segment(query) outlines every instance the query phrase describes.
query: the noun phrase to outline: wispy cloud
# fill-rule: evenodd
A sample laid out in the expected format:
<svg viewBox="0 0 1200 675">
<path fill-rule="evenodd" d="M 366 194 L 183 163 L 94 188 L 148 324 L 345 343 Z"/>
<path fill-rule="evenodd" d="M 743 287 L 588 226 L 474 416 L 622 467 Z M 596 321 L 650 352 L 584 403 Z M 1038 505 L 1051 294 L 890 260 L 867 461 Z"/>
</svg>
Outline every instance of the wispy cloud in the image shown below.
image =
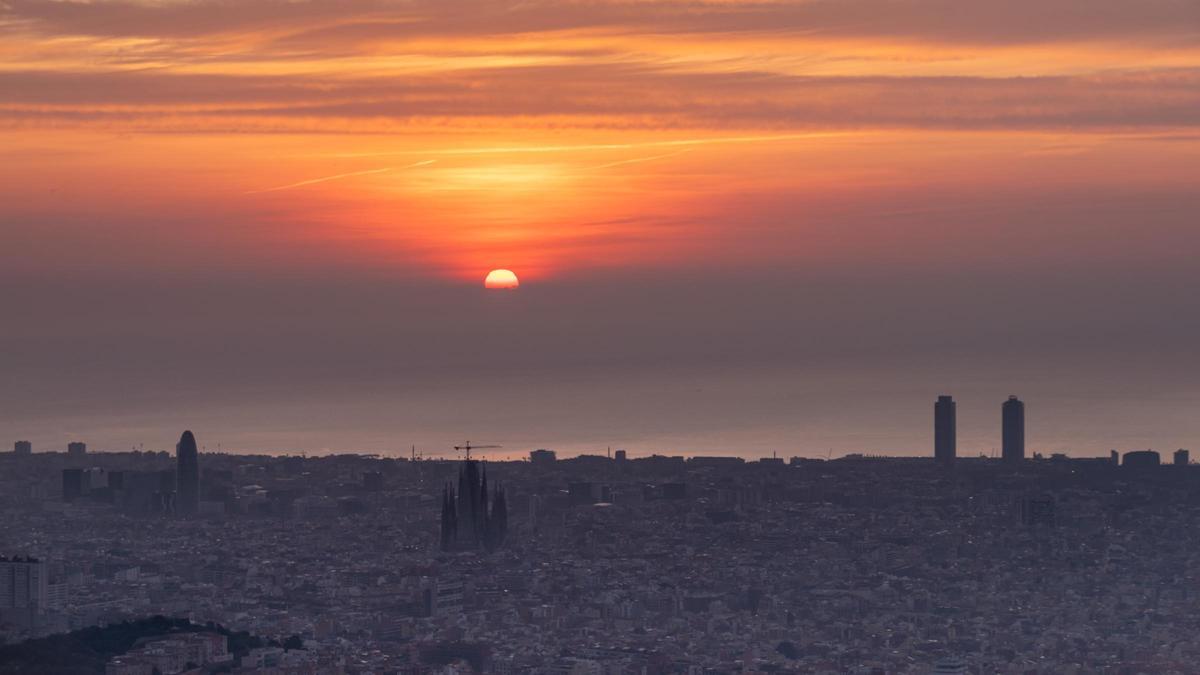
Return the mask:
<svg viewBox="0 0 1200 675">
<path fill-rule="evenodd" d="M 865 132 L 815 132 L 809 133 L 733 136 L 622 143 L 601 143 L 554 145 L 535 145 L 389 151 L 358 153 L 326 153 L 319 156 L 343 158 L 391 156 L 419 154 L 433 154 L 461 156 L 500 154 L 552 153 L 639 149 L 646 148 L 714 145 L 828 138 L 851 136 L 861 136 Z M 652 157 L 644 160 L 660 158 Z"/>
<path fill-rule="evenodd" d="M 1195 3 L 1185 0 L 1014 0 L 976 3 L 966 6 L 954 0 L 808 0 L 799 3 L 774 0 L 745 0 L 706 2 L 675 0 L 571 2 L 544 0 L 463 0 L 453 3 L 430 0 L 391 2 L 384 0 L 315 0 L 281 3 L 276 0 L 241 0 L 237 2 L 142 2 L 127 0 L 104 2 L 47 2 L 43 0 L 8 0 L 0 5 L 0 17 L 49 33 L 120 37 L 190 37 L 262 33 L 266 39 L 345 46 L 418 36 L 460 37 L 494 34 L 512 35 L 574 30 L 641 31 L 658 35 L 754 33 L 773 35 L 822 34 L 849 37 L 920 39 L 965 44 L 1018 44 L 1058 40 L 1083 40 L 1117 36 L 1195 36 L 1194 26 L 1200 12 Z"/>
<path fill-rule="evenodd" d="M 646 162 L 660 159 L 664 159 L 681 155 L 691 151 L 689 150 L 681 150 L 676 152 L 616 161 L 603 164 L 597 166 L 589 167 L 591 169 L 603 169 L 638 163 Z"/>
<path fill-rule="evenodd" d="M 359 176 L 377 174 L 423 166 L 433 163 L 437 160 L 427 160 L 399 167 L 389 167 L 345 173 L 306 180 L 286 185 L 257 190 L 248 191 L 243 194 L 254 194 L 279 191 L 297 188 L 315 184 Z"/>
</svg>

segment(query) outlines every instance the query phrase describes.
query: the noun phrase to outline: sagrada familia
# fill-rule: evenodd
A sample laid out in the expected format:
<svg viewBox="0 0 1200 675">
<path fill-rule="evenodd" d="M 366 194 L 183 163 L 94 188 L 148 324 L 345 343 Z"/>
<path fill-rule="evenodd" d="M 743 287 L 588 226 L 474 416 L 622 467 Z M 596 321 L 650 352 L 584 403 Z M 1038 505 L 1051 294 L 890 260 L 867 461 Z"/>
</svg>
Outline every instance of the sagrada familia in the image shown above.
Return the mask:
<svg viewBox="0 0 1200 675">
<path fill-rule="evenodd" d="M 507 530 L 507 509 L 504 491 L 501 487 L 496 488 L 489 508 L 489 492 L 485 466 L 478 461 L 469 459 L 464 461 L 459 470 L 457 493 L 451 483 L 444 486 L 441 520 L 441 550 L 446 551 L 456 551 L 483 550 L 489 552 L 496 550 L 503 544 Z"/>
</svg>

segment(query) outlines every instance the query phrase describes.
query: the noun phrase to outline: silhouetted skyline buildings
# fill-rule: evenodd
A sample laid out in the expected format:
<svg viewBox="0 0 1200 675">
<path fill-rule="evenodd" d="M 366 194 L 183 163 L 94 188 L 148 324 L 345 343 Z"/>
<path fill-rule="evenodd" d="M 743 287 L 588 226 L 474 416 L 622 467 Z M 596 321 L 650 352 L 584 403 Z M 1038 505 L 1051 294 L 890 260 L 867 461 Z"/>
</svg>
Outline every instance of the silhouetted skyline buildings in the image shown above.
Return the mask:
<svg viewBox="0 0 1200 675">
<path fill-rule="evenodd" d="M 47 608 L 49 592 L 47 564 L 37 558 L 14 556 L 10 558 L 0 554 L 0 624 L 33 627 L 38 623 L 42 612 Z"/>
<path fill-rule="evenodd" d="M 1023 402 L 1014 395 L 1010 395 L 1008 399 L 1002 405 L 1002 458 L 1006 461 L 1013 462 L 1022 460 L 1025 456 L 1025 415 Z"/>
<path fill-rule="evenodd" d="M 483 539 L 476 535 L 482 525 L 463 529 L 463 523 L 488 522 L 496 503 L 504 504 L 505 496 L 500 489 L 490 493 L 483 464 L 475 460 L 466 460 L 461 465 L 457 487 L 447 483 L 445 496 L 449 506 L 446 524 L 455 530 L 454 540 Z M 198 444 L 193 433 L 186 429 L 176 445 L 175 469 L 161 472 L 161 484 L 156 490 L 161 512 L 196 515 L 200 512 L 201 494 Z M 1001 427 L 1001 460 L 1008 463 L 1041 458 L 1040 453 L 1026 454 L 1025 404 L 1017 395 L 1009 395 L 1002 404 Z M 111 487 L 118 490 L 126 486 L 112 484 L 127 477 L 121 473 L 95 476 L 79 460 L 88 461 L 87 444 L 76 441 L 68 444 L 66 454 L 75 466 L 63 470 L 63 493 L 69 501 L 96 488 Z M 957 403 L 952 395 L 942 394 L 936 398 L 934 421 L 934 459 L 941 464 L 952 464 L 957 458 Z M 528 453 L 529 465 L 542 468 L 552 467 L 559 461 L 555 450 L 535 449 Z M 1190 466 L 1190 453 L 1185 449 L 1178 449 L 1168 458 L 1173 465 Z M 12 455 L 18 456 L 34 454 L 30 440 L 14 441 Z M 631 461 L 627 450 L 610 451 L 605 458 L 618 463 Z M 1132 450 L 1122 453 L 1114 449 L 1109 454 L 1110 462 L 1119 465 L 1125 464 L 1124 455 L 1146 451 Z M 370 475 L 362 478 L 372 491 L 382 490 L 381 475 Z M 711 455 L 694 455 L 698 462 L 736 458 Z M 1135 455 L 1131 465 L 1138 466 L 1147 461 Z M 770 457 L 758 461 L 783 463 L 782 458 Z M 860 457 L 865 453 L 849 452 L 845 457 Z M 1053 458 L 1066 458 L 1068 453 L 1053 453 Z M 871 457 L 887 457 L 885 453 L 870 453 Z M 996 458 L 994 445 L 990 457 Z"/>
<path fill-rule="evenodd" d="M 940 462 L 946 464 L 953 463 L 956 457 L 956 404 L 950 395 L 940 395 L 935 404 L 935 458 Z"/>
<path fill-rule="evenodd" d="M 957 438 L 956 403 L 951 395 L 939 395 L 934 405 L 934 459 L 943 464 L 952 464 L 957 457 Z M 1002 445 L 1001 458 L 1006 462 L 1019 462 L 1025 458 L 1025 405 L 1016 395 L 1010 395 L 1002 405 L 1001 425 Z"/>
<path fill-rule="evenodd" d="M 1185 618 L 1193 608 L 1179 574 L 1189 563 L 1169 542 L 1197 549 L 1187 526 L 1189 497 L 1200 478 L 1200 468 L 1153 467 L 1154 457 L 1135 450 L 1126 467 L 1099 458 L 1031 457 L 1017 465 L 978 452 L 964 452 L 949 469 L 931 457 L 770 458 L 588 455 L 563 458 L 546 467 L 520 460 L 421 460 L 363 455 L 301 456 L 205 454 L 198 517 L 146 505 L 152 494 L 176 495 L 177 458 L 165 452 L 89 453 L 86 466 L 65 456 L 61 446 L 29 457 L 0 455 L 6 495 L 26 484 L 27 496 L 8 499 L 7 553 L 46 559 L 52 603 L 45 627 L 102 625 L 144 615 L 178 611 L 273 636 L 300 634 L 309 656 L 329 659 L 302 672 L 337 672 L 336 664 L 383 650 L 393 655 L 373 662 L 374 671 L 416 670 L 412 655 L 428 654 L 420 640 L 487 643 L 502 664 L 496 672 L 571 672 L 559 655 L 591 649 L 597 634 L 611 637 L 616 660 L 677 635 L 668 658 L 698 672 L 736 672 L 749 639 L 770 655 L 783 637 L 795 638 L 797 652 L 760 672 L 817 672 L 831 667 L 827 649 L 807 651 L 799 635 L 847 646 L 840 659 L 885 672 L 931 673 L 912 664 L 944 652 L 972 653 L 982 672 L 1024 672 L 1031 625 L 1046 633 L 1056 663 L 1088 663 L 1098 673 L 1139 650 L 1154 654 L 1186 643 L 1186 621 L 1169 634 L 1144 619 L 1144 607 L 1128 602 L 1128 580 L 1163 589 L 1160 611 Z M 872 595 L 869 607 L 826 602 L 829 588 L 872 588 L 881 564 L 904 575 L 904 592 Z M 970 625 L 1007 641 L 992 650 L 973 638 L 927 647 L 931 621 L 940 636 Z M 66 466 L 84 493 L 61 505 L 52 482 Z M 871 633 L 843 629 L 848 617 L 904 636 L 901 644 L 878 642 Z M 1094 617 L 1093 641 L 1077 645 L 1078 623 L 1060 621 L 1064 614 Z M 1007 399 L 1003 392 L 984 401 L 982 425 L 995 432 L 995 402 Z M 938 598 L 948 594 L 974 603 L 943 614 Z M 483 538 L 469 538 L 482 514 L 470 502 L 489 505 Z M 245 608 L 285 605 L 289 611 L 250 616 Z M 864 550 L 881 552 L 869 566 L 861 564 Z M 523 647 L 531 636 L 546 637 L 536 649 Z M 643 671 L 625 664 L 612 665 L 612 672 Z M 1144 667 L 1139 672 L 1172 672 L 1170 667 Z M 488 552 L 506 530 L 500 550 Z"/>
<path fill-rule="evenodd" d="M 1151 450 L 1139 450 L 1125 453 L 1122 460 L 1122 466 L 1131 469 L 1147 469 L 1156 468 L 1161 465 L 1161 457 L 1158 452 Z"/>
<path fill-rule="evenodd" d="M 67 468 L 62 471 L 62 496 L 64 501 L 69 502 L 76 500 L 84 494 L 84 473 L 82 469 L 76 468 Z"/>
<path fill-rule="evenodd" d="M 190 515 L 197 513 L 199 508 L 199 473 L 197 444 L 193 434 L 190 430 L 185 430 L 182 435 L 180 440 L 176 447 L 177 473 L 177 484 L 176 509 L 179 514 Z"/>
</svg>

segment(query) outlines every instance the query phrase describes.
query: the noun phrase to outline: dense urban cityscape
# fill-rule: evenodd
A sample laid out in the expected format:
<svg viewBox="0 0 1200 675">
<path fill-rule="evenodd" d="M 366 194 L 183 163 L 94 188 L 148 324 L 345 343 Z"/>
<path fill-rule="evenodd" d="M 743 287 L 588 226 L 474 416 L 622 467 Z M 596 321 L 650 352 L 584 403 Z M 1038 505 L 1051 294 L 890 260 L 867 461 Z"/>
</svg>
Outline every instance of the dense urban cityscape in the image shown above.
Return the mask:
<svg viewBox="0 0 1200 675">
<path fill-rule="evenodd" d="M 932 458 L 849 456 L 834 458 L 629 455 L 623 450 L 566 458 L 538 448 L 519 461 L 487 461 L 480 446 L 460 446 L 458 459 L 350 455 L 268 456 L 199 452 L 194 434 L 184 431 L 174 451 L 93 452 L 81 441 L 58 452 L 20 441 L 0 458 L 4 519 L 0 532 L 1 672 L 101 672 L 113 675 L 196 673 L 723 673 L 1187 673 L 1200 661 L 1194 591 L 1200 561 L 1198 469 L 1181 449 L 1164 462 L 1154 450 L 1130 451 L 1100 458 L 1026 455 L 1024 404 L 1012 396 L 1002 405 L 1002 457 L 958 456 L 953 398 L 936 400 Z M 118 647 L 88 651 L 88 664 L 68 650 L 99 630 L 132 632 Z"/>
</svg>

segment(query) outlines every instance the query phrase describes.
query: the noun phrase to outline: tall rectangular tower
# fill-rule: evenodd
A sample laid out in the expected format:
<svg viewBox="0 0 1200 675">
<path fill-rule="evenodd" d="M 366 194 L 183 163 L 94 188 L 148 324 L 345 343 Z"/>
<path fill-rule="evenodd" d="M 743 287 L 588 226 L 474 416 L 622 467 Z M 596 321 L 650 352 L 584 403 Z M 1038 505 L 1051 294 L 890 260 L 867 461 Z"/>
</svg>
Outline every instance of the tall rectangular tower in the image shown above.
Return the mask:
<svg viewBox="0 0 1200 675">
<path fill-rule="evenodd" d="M 194 435 L 190 430 L 185 430 L 182 435 L 180 440 L 176 447 L 176 487 L 177 491 L 176 504 L 177 512 L 184 515 L 193 515 L 198 512 L 199 502 L 199 473 L 197 444 Z"/>
<path fill-rule="evenodd" d="M 0 556 L 0 620 L 31 628 L 37 625 L 41 614 L 47 603 L 47 590 L 48 586 L 45 563 L 33 558 L 16 556 L 9 558 Z"/>
<path fill-rule="evenodd" d="M 82 497 L 85 492 L 85 474 L 82 469 L 74 468 L 62 469 L 62 497 L 64 502 L 70 502 Z"/>
<path fill-rule="evenodd" d="M 956 404 L 950 395 L 940 395 L 935 404 L 935 460 L 947 464 L 953 463 L 956 457 Z"/>
<path fill-rule="evenodd" d="M 1002 459 L 1007 462 L 1019 462 L 1025 458 L 1025 421 L 1024 404 L 1015 396 L 1011 396 L 1002 404 Z"/>
</svg>

